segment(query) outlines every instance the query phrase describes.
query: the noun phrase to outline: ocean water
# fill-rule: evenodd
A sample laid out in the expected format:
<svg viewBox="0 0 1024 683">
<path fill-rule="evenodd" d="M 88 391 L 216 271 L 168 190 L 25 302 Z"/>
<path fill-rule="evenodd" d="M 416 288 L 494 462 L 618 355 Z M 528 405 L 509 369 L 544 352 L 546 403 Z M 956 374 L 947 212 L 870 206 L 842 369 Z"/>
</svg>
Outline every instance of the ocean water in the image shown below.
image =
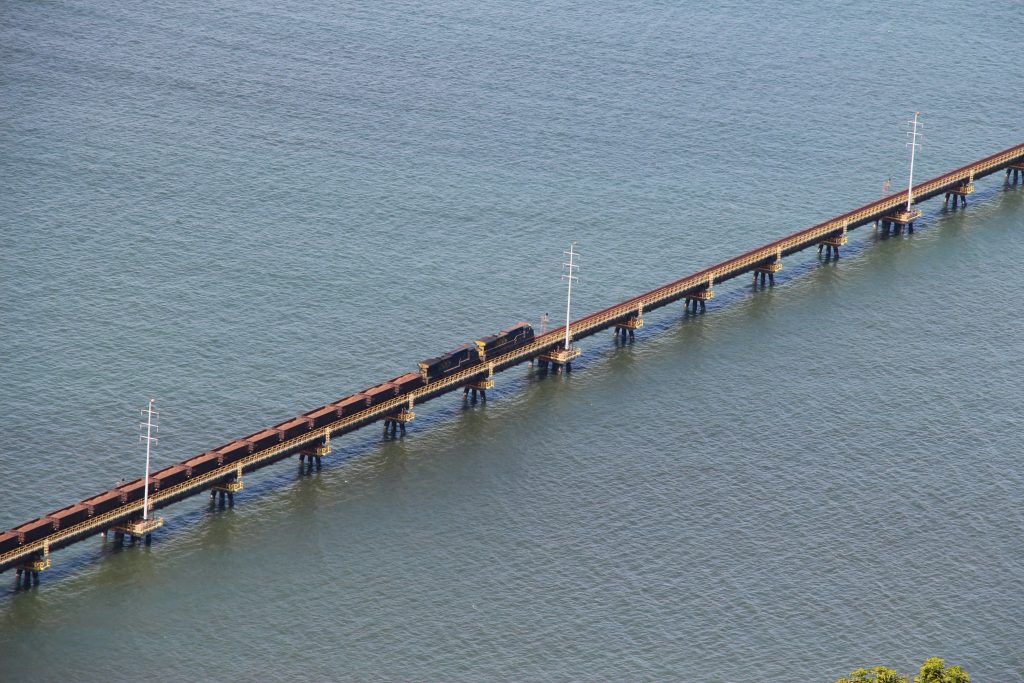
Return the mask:
<svg viewBox="0 0 1024 683">
<path fill-rule="evenodd" d="M 575 239 L 583 255 L 575 318 L 853 208 L 906 184 L 905 121 L 923 111 L 926 133 L 914 176 L 922 180 L 1023 141 L 1024 72 L 1018 65 L 1022 3 L 730 2 L 694 7 L 665 2 L 475 2 L 314 3 L 217 0 L 209 3 L 3 2 L 0 17 L 0 528 L 8 528 L 142 474 L 137 412 L 153 396 L 161 410 L 158 468 L 415 368 L 415 362 L 517 322 L 565 316 L 560 253 Z M 890 238 L 859 229 L 837 263 L 807 253 L 789 258 L 773 289 L 753 292 L 746 280 L 722 287 L 704 316 L 684 317 L 680 304 L 652 313 L 633 344 L 592 336 L 571 376 L 541 376 L 524 366 L 499 375 L 486 405 L 451 395 L 423 405 L 404 440 L 382 440 L 376 427 L 337 440 L 323 470 L 307 476 L 290 460 L 249 476 L 233 510 L 213 510 L 198 496 L 160 512 L 168 521 L 149 548 L 115 548 L 97 538 L 56 554 L 39 587 L 15 589 L 13 572 L 0 576 L 0 680 L 575 680 L 830 681 L 862 665 L 887 664 L 908 673 L 933 654 L 964 666 L 978 682 L 1024 680 L 1024 475 L 1020 463 L 1024 385 L 1020 372 L 1024 195 L 997 175 L 981 181 L 965 211 L 929 202 L 914 234 Z"/>
</svg>

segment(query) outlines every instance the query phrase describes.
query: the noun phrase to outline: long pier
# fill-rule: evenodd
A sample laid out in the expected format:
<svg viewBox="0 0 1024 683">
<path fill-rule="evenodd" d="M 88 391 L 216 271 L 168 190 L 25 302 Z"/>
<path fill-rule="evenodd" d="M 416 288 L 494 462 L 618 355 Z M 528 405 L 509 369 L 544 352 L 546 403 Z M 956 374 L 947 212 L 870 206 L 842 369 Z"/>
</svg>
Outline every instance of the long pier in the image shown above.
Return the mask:
<svg viewBox="0 0 1024 683">
<path fill-rule="evenodd" d="M 683 300 L 695 311 L 714 296 L 714 286 L 751 272 L 764 283 L 766 277 L 773 282 L 784 257 L 809 248 L 826 249 L 826 257 L 838 257 L 850 231 L 873 222 L 885 230 L 910 230 L 921 212 L 907 206 L 906 190 L 883 198 L 570 323 L 569 334 L 574 341 L 613 327 L 619 334 L 632 336 L 643 324 L 643 313 Z M 402 422 L 413 418 L 413 406 L 454 390 L 489 386 L 493 374 L 531 360 L 569 366 L 576 354 L 565 354 L 562 345 L 566 331 L 563 325 L 512 351 L 384 401 L 268 447 L 257 449 L 232 462 L 163 489 L 150 491 L 147 511 L 152 511 L 205 491 L 230 495 L 241 489 L 241 475 L 262 468 L 298 452 L 318 459 L 330 451 L 330 440 L 378 421 Z M 133 536 L 147 535 L 156 524 L 142 522 L 143 500 L 133 501 L 64 528 L 46 526 L 47 517 L 40 520 L 46 528 L 45 536 L 0 553 L 0 572 L 17 567 L 19 578 L 38 581 L 38 573 L 51 566 L 50 553 L 108 529 Z M 974 181 L 1005 170 L 1007 184 L 1024 180 L 1024 144 L 1018 145 L 912 187 L 912 205 L 944 194 L 947 205 L 952 198 L 954 206 L 974 191 Z"/>
</svg>

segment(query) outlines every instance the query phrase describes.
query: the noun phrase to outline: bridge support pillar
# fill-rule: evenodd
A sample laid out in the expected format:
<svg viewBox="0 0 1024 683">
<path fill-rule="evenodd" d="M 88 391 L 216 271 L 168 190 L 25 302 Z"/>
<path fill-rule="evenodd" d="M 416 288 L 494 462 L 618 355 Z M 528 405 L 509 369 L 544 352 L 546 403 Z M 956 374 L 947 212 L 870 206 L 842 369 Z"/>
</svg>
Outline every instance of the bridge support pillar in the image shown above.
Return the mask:
<svg viewBox="0 0 1024 683">
<path fill-rule="evenodd" d="M 20 582 L 25 588 L 39 584 L 39 574 L 52 566 L 49 556 L 49 550 L 48 543 L 44 543 L 43 551 L 38 551 L 32 555 L 30 560 L 20 565 L 16 568 L 16 584 Z"/>
<path fill-rule="evenodd" d="M 1006 168 L 1007 183 L 1012 179 L 1013 184 L 1017 184 L 1018 181 L 1024 179 L 1024 163 L 1019 163 L 1015 164 L 1012 164 Z"/>
<path fill-rule="evenodd" d="M 830 236 L 820 241 L 818 247 L 819 255 L 824 247 L 827 261 L 833 258 L 838 259 L 840 254 L 839 248 L 848 243 L 847 226 L 845 222 L 841 230 L 838 234 L 834 233 Z"/>
<path fill-rule="evenodd" d="M 692 313 L 695 314 L 698 312 L 698 306 L 701 313 L 706 312 L 706 302 L 714 298 L 714 290 L 709 286 L 701 290 L 692 293 L 686 296 L 684 302 L 684 312 L 692 308 Z"/>
<path fill-rule="evenodd" d="M 487 399 L 486 390 L 494 388 L 495 384 L 494 378 L 494 366 L 491 362 L 487 367 L 488 373 L 486 377 L 479 378 L 467 383 L 464 387 L 464 396 L 471 396 L 474 403 L 478 397 L 485 403 Z"/>
<path fill-rule="evenodd" d="M 915 209 L 898 211 L 894 214 L 883 217 L 882 222 L 884 233 L 888 234 L 891 228 L 893 233 L 901 233 L 906 226 L 907 231 L 912 233 L 914 221 L 918 219 L 923 213 L 919 210 Z"/>
<path fill-rule="evenodd" d="M 164 525 L 164 519 L 159 517 L 155 518 L 152 517 L 144 520 L 140 518 L 130 520 L 113 528 L 115 535 L 115 539 L 119 544 L 123 544 L 125 537 L 129 538 L 132 545 L 137 541 L 143 542 L 148 546 L 151 542 L 151 537 L 152 533 Z"/>
<path fill-rule="evenodd" d="M 958 203 L 962 206 L 966 206 L 967 202 L 967 195 L 974 193 L 975 189 L 973 183 L 973 172 L 967 180 L 961 184 L 945 193 L 945 204 L 948 206 L 950 198 L 953 200 L 952 205 L 954 209 L 957 208 Z"/>
<path fill-rule="evenodd" d="M 28 588 L 39 583 L 39 572 L 24 568 L 18 568 L 16 571 L 16 577 L 15 584 L 24 588 Z"/>
<path fill-rule="evenodd" d="M 620 338 L 624 342 L 627 338 L 630 340 L 635 340 L 635 332 L 644 326 L 643 313 L 643 303 L 639 303 L 634 313 L 624 320 L 615 324 L 613 328 L 613 336 Z"/>
<path fill-rule="evenodd" d="M 223 507 L 227 502 L 227 505 L 233 507 L 234 501 L 234 494 L 244 490 L 244 483 L 242 479 L 242 468 L 240 465 L 231 479 L 221 484 L 217 484 L 211 487 L 211 499 L 219 497 L 219 504 Z"/>
<path fill-rule="evenodd" d="M 777 255 L 772 262 L 757 268 L 753 271 L 754 283 L 756 289 L 758 279 L 760 276 L 760 286 L 764 289 L 767 280 L 770 286 L 774 286 L 775 282 L 775 273 L 779 272 L 782 268 L 781 259 L 781 255 Z"/>
<path fill-rule="evenodd" d="M 414 403 L 412 398 L 410 398 L 407 406 L 401 409 L 398 413 L 385 417 L 384 422 L 384 434 L 387 435 L 389 431 L 392 437 L 396 436 L 399 431 L 403 437 L 406 433 L 406 424 L 413 421 L 416 416 L 413 410 Z"/>
<path fill-rule="evenodd" d="M 481 387 L 466 385 L 464 388 L 464 396 L 475 401 L 479 398 L 486 402 L 486 389 Z"/>
<path fill-rule="evenodd" d="M 966 206 L 967 202 L 966 195 L 955 191 L 945 193 L 945 205 L 949 205 L 951 197 L 952 199 L 952 208 L 956 209 L 959 205 Z"/>
<path fill-rule="evenodd" d="M 549 363 L 552 369 L 557 371 L 563 369 L 567 373 L 571 372 L 572 368 L 572 361 L 580 356 L 582 352 L 580 348 L 573 346 L 566 348 L 557 348 L 539 357 L 546 367 Z"/>
<path fill-rule="evenodd" d="M 715 273 L 708 274 L 706 284 L 684 296 L 684 314 L 691 306 L 693 314 L 696 314 L 699 306 L 701 312 L 706 312 L 706 302 L 712 300 L 715 295 L 713 290 Z"/>
<path fill-rule="evenodd" d="M 300 465 L 300 469 L 305 460 L 310 472 L 315 465 L 317 470 L 322 469 L 322 458 L 331 453 L 330 436 L 329 434 L 324 437 L 322 444 L 318 446 L 304 448 L 298 451 Z"/>
<path fill-rule="evenodd" d="M 635 331 L 642 328 L 644 324 L 641 314 L 637 314 L 620 323 L 615 324 L 613 328 L 613 336 L 620 337 L 624 342 L 627 338 L 631 340 L 635 339 Z"/>
</svg>

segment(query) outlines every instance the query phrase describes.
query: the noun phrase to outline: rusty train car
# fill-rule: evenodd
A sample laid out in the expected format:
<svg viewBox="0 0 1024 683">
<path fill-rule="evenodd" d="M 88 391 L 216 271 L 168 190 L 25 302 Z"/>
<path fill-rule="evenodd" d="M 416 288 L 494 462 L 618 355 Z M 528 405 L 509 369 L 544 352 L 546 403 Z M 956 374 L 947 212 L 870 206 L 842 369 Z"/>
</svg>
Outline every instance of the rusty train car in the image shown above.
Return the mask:
<svg viewBox="0 0 1024 683">
<path fill-rule="evenodd" d="M 519 323 L 505 330 L 460 346 L 451 352 L 418 363 L 419 371 L 404 374 L 383 383 L 216 448 L 150 475 L 148 484 L 150 493 L 163 491 L 243 459 L 252 453 L 262 451 L 327 425 L 341 418 L 353 415 L 393 398 L 405 395 L 462 370 L 468 369 L 515 350 L 534 340 L 534 330 L 528 323 Z M 43 539 L 50 535 L 143 499 L 146 486 L 144 479 L 137 479 L 39 518 L 0 534 L 0 554 Z"/>
</svg>

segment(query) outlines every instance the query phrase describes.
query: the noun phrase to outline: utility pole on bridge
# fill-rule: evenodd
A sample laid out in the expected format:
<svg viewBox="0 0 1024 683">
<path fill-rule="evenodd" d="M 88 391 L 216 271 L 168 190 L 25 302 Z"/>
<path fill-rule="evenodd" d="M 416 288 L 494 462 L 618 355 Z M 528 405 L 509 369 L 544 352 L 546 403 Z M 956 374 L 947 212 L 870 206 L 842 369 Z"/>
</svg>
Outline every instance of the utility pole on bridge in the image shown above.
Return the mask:
<svg viewBox="0 0 1024 683">
<path fill-rule="evenodd" d="M 146 444 L 146 458 L 145 473 L 143 481 L 143 494 L 142 519 L 131 519 L 113 528 L 116 541 L 123 543 L 125 536 L 129 537 L 133 542 L 137 539 L 144 540 L 147 545 L 151 542 L 151 533 L 165 524 L 163 518 L 150 518 L 149 509 L 150 467 L 152 451 L 158 441 L 157 433 L 158 428 L 159 411 L 155 410 L 155 399 L 150 398 L 147 407 L 139 412 L 146 417 L 146 421 L 140 424 L 140 431 L 144 430 L 138 439 Z"/>
<path fill-rule="evenodd" d="M 572 241 L 568 251 L 562 253 L 568 257 L 568 262 L 563 264 L 563 268 L 567 271 L 560 276 L 567 282 L 567 299 L 565 332 L 563 347 L 553 349 L 539 357 L 540 367 L 546 369 L 550 365 L 556 368 L 564 367 L 566 372 L 571 372 L 571 361 L 581 355 L 581 350 L 571 345 L 571 298 L 573 282 L 579 282 L 579 277 L 575 274 L 579 268 L 577 260 L 579 253 L 575 251 L 576 241 Z"/>
<path fill-rule="evenodd" d="M 906 133 L 912 139 L 907 145 L 911 150 L 909 169 L 909 174 L 906 210 L 909 214 L 912 210 L 912 203 L 913 199 L 912 195 L 914 162 L 916 149 L 921 146 L 916 139 L 924 134 L 918 132 L 919 125 L 923 128 L 923 124 L 919 123 L 920 112 L 915 112 L 913 120 L 908 122 L 912 129 Z"/>
<path fill-rule="evenodd" d="M 913 120 L 907 122 L 911 128 L 906 134 L 910 137 L 910 142 L 906 143 L 910 150 L 909 174 L 906 203 L 905 209 L 897 210 L 892 214 L 885 216 L 880 220 L 883 232 L 888 233 L 891 227 L 894 232 L 901 232 L 906 225 L 908 232 L 913 232 L 913 222 L 922 215 L 920 210 L 914 208 L 913 201 L 913 175 L 916 150 L 922 145 L 917 139 L 924 136 L 918 129 L 923 128 L 923 124 L 920 120 L 920 112 L 915 112 Z"/>
</svg>

